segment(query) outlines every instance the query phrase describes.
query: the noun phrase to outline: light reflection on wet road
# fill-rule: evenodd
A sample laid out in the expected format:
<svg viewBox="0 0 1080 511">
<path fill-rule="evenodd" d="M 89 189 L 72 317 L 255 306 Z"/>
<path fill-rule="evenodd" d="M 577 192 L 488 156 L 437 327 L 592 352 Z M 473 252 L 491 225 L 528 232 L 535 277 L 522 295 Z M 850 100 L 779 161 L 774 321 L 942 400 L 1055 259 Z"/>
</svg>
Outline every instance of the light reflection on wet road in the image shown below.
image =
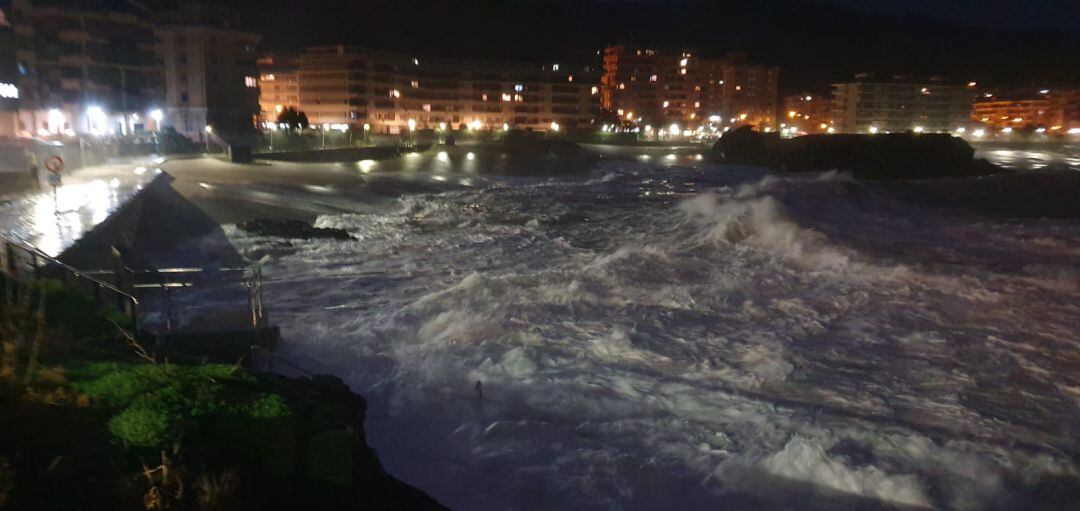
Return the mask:
<svg viewBox="0 0 1080 511">
<path fill-rule="evenodd" d="M 122 204 L 155 175 L 154 161 L 93 167 L 65 175 L 61 186 L 57 187 L 55 197 L 50 187 L 45 185 L 39 190 L 20 195 L 0 198 L 0 232 L 31 243 L 49 255 L 56 255 L 77 240 L 86 232 L 106 219 L 110 213 Z"/>
</svg>

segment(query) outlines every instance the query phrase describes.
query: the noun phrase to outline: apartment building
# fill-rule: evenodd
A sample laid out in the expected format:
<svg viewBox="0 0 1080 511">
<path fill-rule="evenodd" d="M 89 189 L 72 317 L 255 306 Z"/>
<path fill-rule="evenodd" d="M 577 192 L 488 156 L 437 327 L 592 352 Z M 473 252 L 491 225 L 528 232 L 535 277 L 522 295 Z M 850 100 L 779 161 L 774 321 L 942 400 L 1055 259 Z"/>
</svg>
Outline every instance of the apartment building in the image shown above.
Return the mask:
<svg viewBox="0 0 1080 511">
<path fill-rule="evenodd" d="M 858 74 L 852 82 L 833 84 L 832 117 L 836 131 L 843 133 L 914 132 L 952 132 L 970 125 L 973 98 L 972 93 L 966 86 L 949 84 L 940 79 L 916 79 L 905 76 L 896 76 L 889 79 L 879 79 L 866 74 Z"/>
<path fill-rule="evenodd" d="M 163 15 L 157 30 L 165 81 L 166 103 L 163 125 L 172 127 L 189 138 L 198 140 L 205 136 L 207 125 L 223 133 L 251 131 L 255 127 L 260 110 L 259 99 L 259 71 L 257 65 L 257 46 L 261 37 L 257 34 L 238 30 L 239 16 L 231 11 L 205 4 L 185 4 L 184 8 Z"/>
<path fill-rule="evenodd" d="M 144 129 L 150 113 L 160 108 L 164 94 L 161 70 L 156 52 L 157 38 L 146 13 L 133 4 L 113 3 L 106 8 L 94 8 L 85 3 L 74 4 L 61 0 L 12 0 L 7 18 L 14 32 L 17 91 L 19 96 L 18 133 L 25 136 L 83 133 L 97 135 L 120 135 Z"/>
<path fill-rule="evenodd" d="M 313 125 L 367 125 L 375 133 L 402 133 L 410 129 L 510 129 L 544 131 L 555 129 L 573 130 L 591 125 L 599 110 L 598 72 L 590 68 L 553 64 L 512 63 L 471 60 L 431 59 L 392 52 L 340 45 L 308 48 L 299 58 L 299 98 L 301 107 Z"/>
<path fill-rule="evenodd" d="M 780 129 L 784 132 L 793 134 L 812 133 L 835 133 L 831 116 L 832 108 L 831 97 L 824 95 L 808 92 L 802 92 L 795 95 L 786 96 L 783 101 Z"/>
<path fill-rule="evenodd" d="M 1052 87 L 1041 87 L 1006 91 L 1002 93 L 985 93 L 974 102 L 971 120 L 993 129 L 1040 130 L 1051 133 L 1080 129 L 1080 89 Z"/>
<path fill-rule="evenodd" d="M 269 55 L 258 59 L 259 77 L 259 96 L 260 116 L 261 120 L 274 122 L 282 111 L 287 108 L 295 108 L 300 109 L 299 86 L 299 58 L 294 56 Z"/>
<path fill-rule="evenodd" d="M 722 59 L 699 58 L 693 51 L 624 45 L 615 45 L 605 48 L 601 84 L 603 109 L 613 112 L 625 123 L 665 126 L 676 124 L 682 129 L 697 129 L 707 124 L 736 126 L 746 124 L 772 128 L 776 122 L 779 69 L 775 66 L 749 63 L 745 54 L 733 53 Z"/>
</svg>

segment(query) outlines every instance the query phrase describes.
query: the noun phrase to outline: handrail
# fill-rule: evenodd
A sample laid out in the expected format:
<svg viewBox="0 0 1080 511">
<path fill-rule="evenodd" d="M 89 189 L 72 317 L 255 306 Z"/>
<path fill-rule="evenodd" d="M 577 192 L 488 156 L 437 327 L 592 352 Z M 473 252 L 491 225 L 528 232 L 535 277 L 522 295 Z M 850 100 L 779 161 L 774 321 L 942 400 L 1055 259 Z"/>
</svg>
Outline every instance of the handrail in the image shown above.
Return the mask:
<svg viewBox="0 0 1080 511">
<path fill-rule="evenodd" d="M 118 288 L 112 284 L 96 278 L 89 273 L 79 270 L 57 259 L 46 254 L 36 247 L 29 243 L 13 239 L 7 236 L 0 236 L 5 243 L 15 246 L 65 270 L 70 273 L 76 276 L 90 281 L 96 285 L 116 293 L 138 305 L 138 300 L 133 296 Z"/>
<path fill-rule="evenodd" d="M 313 378 L 319 376 L 311 372 L 281 356 L 261 346 L 251 344 L 250 349 L 254 351 L 256 350 L 264 352 L 275 359 L 283 362 L 287 365 Z"/>
</svg>

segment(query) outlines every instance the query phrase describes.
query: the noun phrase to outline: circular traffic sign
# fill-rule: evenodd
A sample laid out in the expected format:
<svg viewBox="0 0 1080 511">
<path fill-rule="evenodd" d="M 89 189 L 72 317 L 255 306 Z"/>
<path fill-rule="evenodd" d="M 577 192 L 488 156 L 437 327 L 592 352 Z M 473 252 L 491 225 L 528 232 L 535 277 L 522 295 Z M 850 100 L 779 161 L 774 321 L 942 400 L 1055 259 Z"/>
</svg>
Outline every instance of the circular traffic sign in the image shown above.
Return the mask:
<svg viewBox="0 0 1080 511">
<path fill-rule="evenodd" d="M 54 155 L 50 157 L 45 160 L 44 164 L 47 170 L 52 173 L 57 174 L 61 173 L 64 169 L 64 163 L 63 159 L 59 156 Z"/>
</svg>

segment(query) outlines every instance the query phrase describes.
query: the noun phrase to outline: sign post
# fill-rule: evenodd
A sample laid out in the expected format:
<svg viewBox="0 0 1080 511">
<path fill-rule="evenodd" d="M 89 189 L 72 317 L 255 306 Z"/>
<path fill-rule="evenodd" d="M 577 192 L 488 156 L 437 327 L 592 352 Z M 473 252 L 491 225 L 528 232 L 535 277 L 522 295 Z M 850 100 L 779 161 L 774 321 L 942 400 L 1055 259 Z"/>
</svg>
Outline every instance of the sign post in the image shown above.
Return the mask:
<svg viewBox="0 0 1080 511">
<path fill-rule="evenodd" d="M 58 207 L 57 200 L 57 187 L 62 184 L 61 175 L 64 169 L 64 161 L 60 156 L 55 155 L 47 158 L 44 162 L 45 167 L 49 171 L 48 178 L 49 183 L 52 187 L 54 201 L 54 205 Z"/>
</svg>

